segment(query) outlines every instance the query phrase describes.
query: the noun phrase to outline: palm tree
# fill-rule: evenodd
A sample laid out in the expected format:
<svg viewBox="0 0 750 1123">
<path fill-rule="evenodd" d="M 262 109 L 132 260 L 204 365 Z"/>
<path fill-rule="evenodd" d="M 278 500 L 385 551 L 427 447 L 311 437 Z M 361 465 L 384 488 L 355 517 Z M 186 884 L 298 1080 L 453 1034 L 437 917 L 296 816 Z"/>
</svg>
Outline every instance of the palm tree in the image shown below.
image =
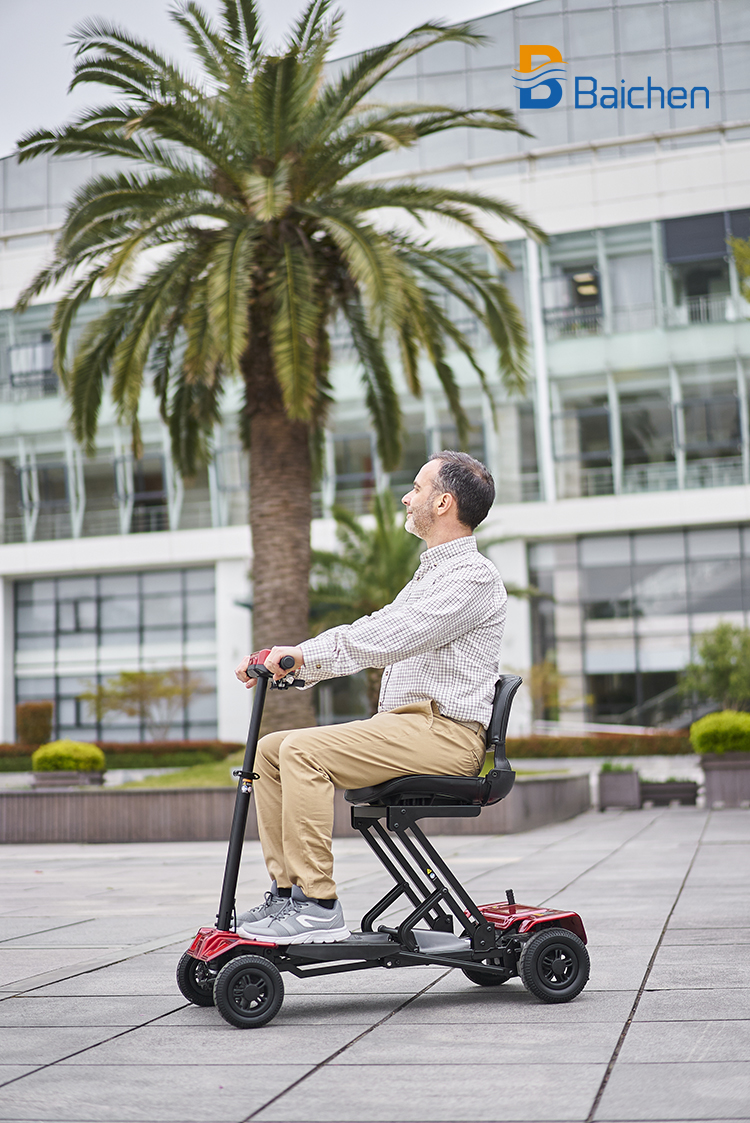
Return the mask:
<svg viewBox="0 0 750 1123">
<path fill-rule="evenodd" d="M 383 465 L 387 470 L 400 459 L 401 419 L 389 361 L 394 344 L 409 388 L 420 394 L 420 356 L 431 361 L 463 434 L 467 424 L 446 350 L 459 349 L 490 389 L 467 338 L 447 317 L 440 296 L 451 293 L 486 327 L 498 350 L 500 379 L 512 390 L 523 386 L 526 340 L 521 317 L 493 268 L 480 267 L 471 251 L 441 248 L 425 233 L 427 221 L 448 221 L 485 246 L 497 267 L 512 267 L 491 227 L 494 220 L 511 220 L 538 239 L 542 231 L 512 206 L 476 192 L 407 183 L 367 182 L 356 173 L 385 152 L 452 128 L 522 131 L 509 111 L 419 104 L 381 105 L 372 96 L 377 84 L 410 58 L 440 42 L 479 43 L 468 25 L 424 24 L 398 40 L 360 54 L 337 78 L 326 76 L 326 57 L 335 42 L 340 16 L 330 14 L 330 0 L 311 0 L 279 53 L 266 53 L 253 0 L 223 0 L 216 26 L 193 0 L 185 0 L 170 13 L 188 37 L 200 74 L 190 76 L 151 47 L 102 19 L 88 19 L 73 33 L 78 55 L 71 88 L 90 82 L 114 88 L 116 100 L 84 112 L 66 127 L 27 134 L 18 144 L 21 161 L 43 153 L 118 156 L 125 168 L 98 175 L 79 190 L 68 210 L 51 263 L 38 274 L 17 303 L 20 310 L 52 284 L 69 283 L 52 318 L 56 369 L 70 397 L 74 435 L 92 451 L 105 384 L 121 422 L 132 427 L 135 452 L 139 449 L 138 407 L 148 371 L 171 435 L 174 461 L 187 477 L 211 457 L 211 438 L 228 378 L 244 381 L 244 431 L 250 454 L 255 644 L 296 643 L 305 637 L 308 615 L 309 532 L 314 453 L 331 402 L 329 329 L 335 317 L 342 317 L 351 335 Z M 75 314 L 94 295 L 109 295 L 105 311 L 69 346 Z M 286 721 L 310 721 L 308 695 L 295 693 L 296 706 L 284 706 Z"/>
<path fill-rule="evenodd" d="M 313 550 L 310 595 L 310 618 L 313 635 L 336 625 L 350 623 L 365 615 L 369 615 L 390 603 L 412 578 L 417 567 L 423 543 L 405 530 L 403 507 L 395 503 L 393 493 L 385 492 L 374 497 L 372 507 L 374 526 L 366 527 L 346 509 L 334 506 L 333 513 L 337 523 L 338 551 Z M 368 671 L 367 682 L 368 703 L 373 714 L 377 708 L 382 670 L 373 668 Z"/>
</svg>

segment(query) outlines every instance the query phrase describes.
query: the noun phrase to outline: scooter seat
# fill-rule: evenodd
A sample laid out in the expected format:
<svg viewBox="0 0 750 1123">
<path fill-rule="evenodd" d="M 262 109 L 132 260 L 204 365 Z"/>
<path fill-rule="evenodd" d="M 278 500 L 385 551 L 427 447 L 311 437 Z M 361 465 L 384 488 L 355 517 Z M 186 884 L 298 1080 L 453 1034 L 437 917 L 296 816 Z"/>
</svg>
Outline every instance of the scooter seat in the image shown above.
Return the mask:
<svg viewBox="0 0 750 1123">
<path fill-rule="evenodd" d="M 345 790 L 345 800 L 354 804 L 369 804 L 379 806 L 409 805 L 416 806 L 484 806 L 496 803 L 508 795 L 515 781 L 515 774 L 505 756 L 505 739 L 512 700 L 522 681 L 518 675 L 503 675 L 496 681 L 491 718 L 487 731 L 487 751 L 494 751 L 494 768 L 482 777 L 434 775 L 416 775 L 397 777 L 374 786 Z"/>
<path fill-rule="evenodd" d="M 377 785 L 355 789 L 349 789 L 344 792 L 345 799 L 352 804 L 368 804 L 382 806 L 407 805 L 437 806 L 483 806 L 497 802 L 506 796 L 513 786 L 515 774 L 507 763 L 504 769 L 494 769 L 484 777 L 470 777 L 435 775 L 415 775 L 398 777 Z"/>
</svg>

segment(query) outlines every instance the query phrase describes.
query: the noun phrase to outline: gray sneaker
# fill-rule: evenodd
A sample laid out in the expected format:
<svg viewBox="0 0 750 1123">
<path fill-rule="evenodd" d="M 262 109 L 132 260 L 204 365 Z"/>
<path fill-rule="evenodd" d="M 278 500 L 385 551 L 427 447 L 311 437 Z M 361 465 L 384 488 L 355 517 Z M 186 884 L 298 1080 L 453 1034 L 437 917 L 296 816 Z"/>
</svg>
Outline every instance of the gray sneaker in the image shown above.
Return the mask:
<svg viewBox="0 0 750 1123">
<path fill-rule="evenodd" d="M 280 896 L 277 892 L 277 884 L 274 880 L 270 890 L 266 893 L 262 904 L 241 914 L 237 918 L 237 930 L 244 924 L 252 924 L 257 921 L 274 916 L 288 904 L 290 899 L 288 896 Z"/>
<path fill-rule="evenodd" d="M 347 939 L 351 934 L 345 923 L 342 907 L 338 899 L 333 908 L 328 909 L 305 897 L 298 890 L 296 895 L 293 889 L 293 897 L 285 902 L 285 907 L 275 914 L 249 923 L 244 922 L 238 929 L 239 935 L 284 945 L 297 944 L 338 942 Z"/>
</svg>

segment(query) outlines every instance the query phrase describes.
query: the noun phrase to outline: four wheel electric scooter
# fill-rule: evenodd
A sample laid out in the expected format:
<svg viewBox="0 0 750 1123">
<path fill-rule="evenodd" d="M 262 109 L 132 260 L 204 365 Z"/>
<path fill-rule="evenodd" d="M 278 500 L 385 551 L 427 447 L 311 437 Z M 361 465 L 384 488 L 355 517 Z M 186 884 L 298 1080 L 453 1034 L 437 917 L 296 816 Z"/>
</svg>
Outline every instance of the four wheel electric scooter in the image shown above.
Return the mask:
<svg viewBox="0 0 750 1123">
<path fill-rule="evenodd" d="M 286 945 L 242 937 L 236 930 L 235 896 L 254 773 L 253 767 L 267 688 L 286 689 L 302 683 L 289 674 L 276 683 L 264 664 L 268 650 L 255 654 L 246 674 L 257 679 L 243 767 L 234 771 L 238 785 L 216 927 L 202 927 L 176 968 L 178 985 L 185 998 L 199 1006 L 215 1005 L 226 1022 L 243 1029 L 264 1026 L 278 1013 L 284 999 L 283 971 L 301 978 L 379 967 L 394 969 L 420 965 L 460 968 L 471 982 L 492 988 L 518 976 L 527 990 L 546 1003 L 570 1002 L 583 990 L 590 973 L 584 926 L 578 913 L 517 905 L 510 889 L 501 902 L 477 906 L 418 825 L 421 819 L 477 817 L 484 806 L 498 802 L 510 792 L 516 777 L 505 756 L 505 738 L 512 700 L 522 681 L 517 675 L 502 675 L 496 683 L 492 715 L 487 732 L 487 749 L 494 752 L 494 767 L 483 777 L 403 776 L 372 787 L 345 791 L 354 828 L 360 832 L 395 883 L 361 920 L 361 930 L 341 942 Z M 403 898 L 413 907 L 395 926 L 374 925 L 380 917 Z M 294 665 L 287 656 L 280 662 L 283 670 Z"/>
</svg>

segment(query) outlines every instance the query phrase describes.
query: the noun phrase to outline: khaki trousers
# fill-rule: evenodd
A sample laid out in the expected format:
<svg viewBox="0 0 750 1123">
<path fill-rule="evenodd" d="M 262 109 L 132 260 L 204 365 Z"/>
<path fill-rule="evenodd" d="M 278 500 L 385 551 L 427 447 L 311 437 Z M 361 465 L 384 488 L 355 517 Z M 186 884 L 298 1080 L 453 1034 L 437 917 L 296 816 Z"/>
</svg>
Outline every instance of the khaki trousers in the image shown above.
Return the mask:
<svg viewBox="0 0 750 1123">
<path fill-rule="evenodd" d="M 427 774 L 477 776 L 485 758 L 484 731 L 476 732 L 439 714 L 436 703 L 424 701 L 379 714 L 366 720 L 314 728 L 273 732 L 259 741 L 254 768 L 259 777 L 254 784 L 260 838 L 269 874 L 281 888 L 296 885 L 309 897 L 328 899 L 337 896 L 333 874 L 332 835 L 334 790 L 374 785 L 398 776 Z"/>
</svg>

